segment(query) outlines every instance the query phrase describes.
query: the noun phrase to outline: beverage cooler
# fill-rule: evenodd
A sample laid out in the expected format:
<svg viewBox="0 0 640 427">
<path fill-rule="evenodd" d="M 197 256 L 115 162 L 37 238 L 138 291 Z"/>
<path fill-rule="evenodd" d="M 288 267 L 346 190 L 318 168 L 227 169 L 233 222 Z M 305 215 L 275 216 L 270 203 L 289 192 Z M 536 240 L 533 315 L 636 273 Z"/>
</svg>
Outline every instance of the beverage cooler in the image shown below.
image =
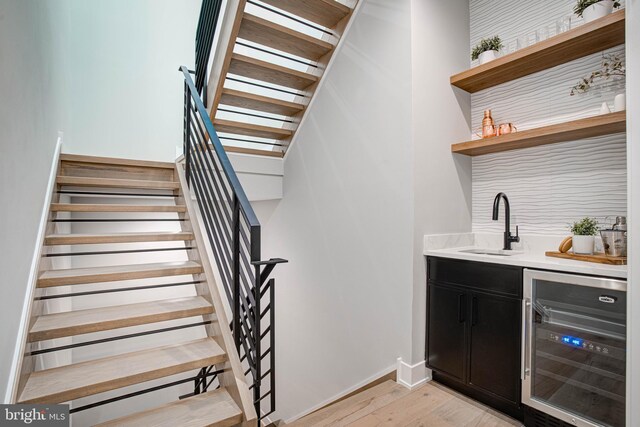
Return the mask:
<svg viewBox="0 0 640 427">
<path fill-rule="evenodd" d="M 532 270 L 526 269 L 524 275 L 522 377 L 522 400 L 524 404 L 576 426 L 602 426 L 623 427 L 625 423 L 626 324 L 626 281 Z"/>
</svg>

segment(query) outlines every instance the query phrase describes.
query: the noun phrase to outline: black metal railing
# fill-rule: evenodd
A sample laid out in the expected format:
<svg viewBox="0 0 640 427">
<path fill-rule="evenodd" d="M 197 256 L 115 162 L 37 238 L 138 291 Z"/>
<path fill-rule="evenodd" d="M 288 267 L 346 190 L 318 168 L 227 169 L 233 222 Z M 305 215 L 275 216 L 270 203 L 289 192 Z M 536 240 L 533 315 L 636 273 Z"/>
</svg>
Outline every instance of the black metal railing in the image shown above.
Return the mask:
<svg viewBox="0 0 640 427">
<path fill-rule="evenodd" d="M 281 259 L 261 260 L 260 224 L 220 141 L 194 83 L 187 68 L 181 67 L 184 77 L 184 138 L 185 172 L 191 191 L 195 194 L 204 226 L 232 313 L 231 327 L 237 349 L 252 391 L 258 417 L 266 416 L 275 410 L 275 280 L 269 277 L 275 266 L 286 261 Z M 202 370 L 203 381 L 196 381 L 196 393 L 205 391 L 211 382 L 205 381 L 209 371 Z M 266 410 L 262 405 L 267 399 L 269 404 Z"/>
<path fill-rule="evenodd" d="M 207 73 L 208 63 L 218 22 L 221 7 L 223 0 L 203 0 L 200 13 L 196 36 L 195 65 L 196 76 L 195 79 L 195 86 L 203 98 L 205 106 L 207 102 Z"/>
</svg>

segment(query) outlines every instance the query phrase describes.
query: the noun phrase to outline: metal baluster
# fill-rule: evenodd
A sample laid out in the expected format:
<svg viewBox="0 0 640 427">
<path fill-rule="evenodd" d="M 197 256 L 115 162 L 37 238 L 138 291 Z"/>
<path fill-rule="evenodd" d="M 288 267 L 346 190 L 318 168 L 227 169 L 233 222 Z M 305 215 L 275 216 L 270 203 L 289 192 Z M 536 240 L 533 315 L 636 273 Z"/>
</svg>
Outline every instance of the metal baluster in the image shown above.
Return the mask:
<svg viewBox="0 0 640 427">
<path fill-rule="evenodd" d="M 275 279 L 271 278 L 268 283 L 270 289 L 269 291 L 270 299 L 269 303 L 270 307 L 270 325 L 269 323 L 270 331 L 270 367 L 269 365 L 270 373 L 270 389 L 271 397 L 270 395 L 271 404 L 270 413 L 275 411 L 276 394 L 275 375 L 275 303 Z"/>
<path fill-rule="evenodd" d="M 240 325 L 241 307 L 240 272 L 240 210 L 239 201 L 236 195 L 234 193 L 233 202 L 233 218 L 232 237 L 233 243 L 232 254 L 233 272 L 232 270 L 233 292 L 234 303 L 233 310 L 233 331 L 235 344 L 238 351 L 240 351 L 241 340 L 242 334 Z"/>
<path fill-rule="evenodd" d="M 261 287 L 260 266 L 255 266 L 255 282 L 253 292 L 254 292 L 255 306 L 253 309 L 253 314 L 255 317 L 255 327 L 253 333 L 253 339 L 255 340 L 256 364 L 256 371 L 254 381 L 254 400 L 256 407 L 256 411 L 258 415 L 258 420 L 261 420 L 261 403 L 260 399 L 261 395 L 261 378 L 262 374 L 261 343 L 261 295 Z"/>
</svg>

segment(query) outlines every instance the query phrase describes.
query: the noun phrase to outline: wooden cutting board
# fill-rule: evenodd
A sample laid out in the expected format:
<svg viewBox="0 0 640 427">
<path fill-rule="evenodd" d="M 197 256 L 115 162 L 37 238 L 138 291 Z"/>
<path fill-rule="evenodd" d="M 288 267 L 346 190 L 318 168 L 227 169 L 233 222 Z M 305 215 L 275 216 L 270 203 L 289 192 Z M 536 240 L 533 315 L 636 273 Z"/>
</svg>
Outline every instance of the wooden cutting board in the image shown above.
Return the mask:
<svg viewBox="0 0 640 427">
<path fill-rule="evenodd" d="M 571 252 L 566 253 L 562 253 L 557 251 L 549 251 L 545 252 L 545 256 L 567 259 L 597 263 L 613 265 L 627 265 L 627 257 L 610 257 L 603 254 L 583 255 L 575 254 Z"/>
</svg>

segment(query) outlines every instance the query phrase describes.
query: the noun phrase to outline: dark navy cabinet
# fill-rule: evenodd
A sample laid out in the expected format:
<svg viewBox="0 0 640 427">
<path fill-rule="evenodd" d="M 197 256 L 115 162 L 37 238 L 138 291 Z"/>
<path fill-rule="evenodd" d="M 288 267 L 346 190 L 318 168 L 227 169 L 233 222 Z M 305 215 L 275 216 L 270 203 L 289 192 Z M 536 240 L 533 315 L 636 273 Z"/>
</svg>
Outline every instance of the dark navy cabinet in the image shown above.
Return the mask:
<svg viewBox="0 0 640 427">
<path fill-rule="evenodd" d="M 516 418 L 522 419 L 520 367 L 521 349 L 522 267 L 434 257 L 428 257 L 427 290 L 426 366 L 433 370 L 433 379 Z"/>
</svg>

